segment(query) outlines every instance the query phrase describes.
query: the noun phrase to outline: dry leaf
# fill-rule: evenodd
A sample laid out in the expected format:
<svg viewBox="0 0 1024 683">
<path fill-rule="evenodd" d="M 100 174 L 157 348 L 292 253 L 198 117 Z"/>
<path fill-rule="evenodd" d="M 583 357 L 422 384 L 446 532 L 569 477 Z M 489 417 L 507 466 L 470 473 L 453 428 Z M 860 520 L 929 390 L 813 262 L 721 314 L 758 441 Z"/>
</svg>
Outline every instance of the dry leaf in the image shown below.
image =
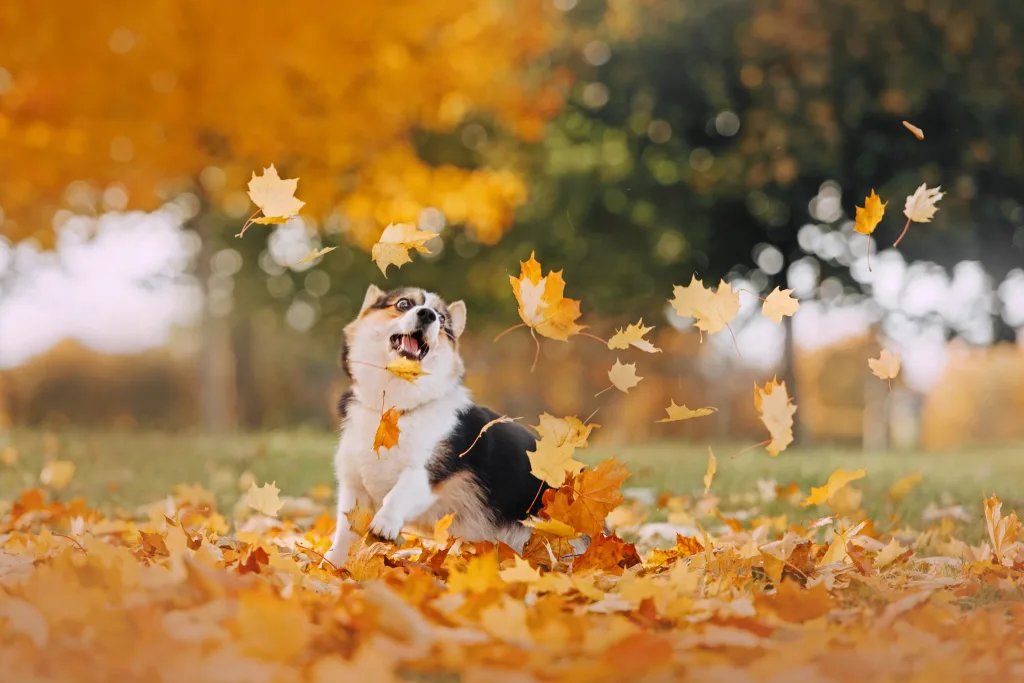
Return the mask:
<svg viewBox="0 0 1024 683">
<path fill-rule="evenodd" d="M 887 494 L 890 500 L 894 502 L 899 502 L 915 487 L 922 481 L 924 475 L 920 472 L 916 472 L 905 476 L 892 485 Z"/>
<path fill-rule="evenodd" d="M 333 246 L 331 247 L 325 247 L 318 250 L 311 251 L 308 255 L 294 265 L 302 265 L 310 262 L 338 248 Z"/>
<path fill-rule="evenodd" d="M 398 425 L 398 421 L 402 413 L 393 407 L 387 410 L 383 413 L 374 438 L 373 449 L 380 458 L 380 448 L 387 450 L 398 445 L 400 430 Z"/>
<path fill-rule="evenodd" d="M 604 521 L 609 513 L 623 502 L 624 498 L 620 491 L 621 485 L 629 475 L 628 469 L 623 465 L 613 460 L 605 460 L 593 469 L 584 469 L 571 480 L 564 483 L 558 488 L 549 490 L 544 493 L 542 515 L 565 523 L 577 531 L 595 537 L 604 531 Z"/>
<path fill-rule="evenodd" d="M 1016 546 L 1020 530 L 1020 522 L 1015 512 L 1005 516 L 1001 513 L 1002 502 L 994 495 L 984 501 L 984 508 L 987 528 L 995 557 L 1000 564 L 1009 567 L 1014 565 L 1013 556 L 1016 552 Z"/>
<path fill-rule="evenodd" d="M 710 489 L 713 477 L 717 470 L 717 464 L 716 459 L 709 446 L 709 455 L 706 473 L 704 476 L 703 481 L 705 486 L 704 493 L 707 494 Z"/>
<path fill-rule="evenodd" d="M 669 302 L 680 316 L 694 318 L 694 326 L 709 333 L 715 333 L 724 329 L 739 311 L 740 305 L 738 292 L 733 292 L 730 287 L 724 280 L 720 281 L 718 290 L 714 292 L 703 286 L 700 280 L 692 277 L 690 285 L 686 287 L 676 286 L 673 291 L 675 297 Z"/>
<path fill-rule="evenodd" d="M 46 464 L 43 469 L 40 475 L 40 482 L 44 485 L 57 490 L 65 488 L 69 484 L 75 473 L 75 465 L 72 461 L 56 460 Z"/>
<path fill-rule="evenodd" d="M 566 473 L 575 474 L 585 467 L 585 464 L 574 459 L 575 446 L 570 443 L 558 445 L 547 439 L 538 440 L 535 450 L 526 452 L 531 464 L 531 473 L 536 477 L 546 482 L 552 486 L 559 486 L 564 480 Z"/>
<path fill-rule="evenodd" d="M 558 537 L 565 538 L 574 538 L 579 535 L 576 529 L 569 525 L 559 520 L 553 519 L 530 518 L 523 521 L 524 526 L 530 527 L 538 531 Z"/>
<path fill-rule="evenodd" d="M 825 486 L 821 487 L 813 487 L 810 495 L 800 503 L 802 507 L 824 504 L 828 503 L 834 494 L 851 482 L 863 478 L 866 474 L 866 470 L 862 469 L 851 472 L 846 472 L 841 468 L 834 471 L 830 476 Z"/>
<path fill-rule="evenodd" d="M 659 422 L 672 422 L 686 420 L 699 417 L 707 416 L 717 412 L 717 408 L 711 407 L 706 407 L 695 409 L 688 409 L 685 405 L 679 406 L 674 403 L 674 399 L 670 399 L 670 406 L 665 409 L 669 417 L 656 421 Z"/>
<path fill-rule="evenodd" d="M 608 348 L 614 350 L 628 349 L 629 345 L 644 351 L 650 353 L 658 353 L 662 352 L 649 341 L 642 338 L 654 328 L 655 327 L 645 327 L 641 318 L 638 323 L 629 325 L 625 330 L 621 329 L 617 329 L 616 334 L 611 337 L 608 342 Z"/>
<path fill-rule="evenodd" d="M 923 183 L 915 192 L 906 199 L 904 214 L 912 222 L 930 222 L 937 210 L 936 203 L 945 196 L 940 187 L 929 189 Z"/>
<path fill-rule="evenodd" d="M 428 249 L 424 246 L 426 241 L 438 236 L 438 234 L 418 229 L 415 223 L 402 223 L 398 224 L 389 224 L 382 233 L 377 243 L 373 245 L 370 255 L 386 278 L 388 266 L 393 265 L 400 267 L 406 263 L 411 262 L 409 251 L 414 249 L 422 253 L 429 253 Z"/>
<path fill-rule="evenodd" d="M 766 297 L 762 307 L 762 314 L 776 323 L 781 323 L 783 316 L 791 316 L 796 313 L 800 306 L 799 301 L 792 297 L 792 289 L 781 290 L 778 286 Z"/>
<path fill-rule="evenodd" d="M 401 356 L 388 363 L 385 369 L 393 375 L 411 383 L 415 381 L 418 377 L 430 374 L 422 369 L 422 365 L 419 361 Z"/>
<path fill-rule="evenodd" d="M 541 335 L 552 339 L 564 341 L 583 330 L 583 326 L 577 325 L 575 321 L 580 315 L 580 301 L 564 298 L 565 283 L 562 277 L 562 271 L 550 271 L 547 276 L 541 277 L 541 267 L 532 254 L 528 262 L 521 262 L 521 273 L 519 279 L 510 275 L 510 281 L 519 306 L 519 314 L 524 323 Z"/>
<path fill-rule="evenodd" d="M 905 120 L 901 124 L 908 130 L 919 140 L 924 140 L 924 133 L 922 129 L 916 126 Z"/>
<path fill-rule="evenodd" d="M 625 393 L 638 384 L 643 378 L 636 375 L 636 370 L 635 363 L 623 364 L 617 359 L 608 375 L 611 382 L 614 387 Z"/>
<path fill-rule="evenodd" d="M 866 198 L 864 207 L 856 207 L 855 222 L 854 230 L 865 235 L 869 235 L 873 233 L 882 219 L 887 203 L 881 202 L 880 198 L 873 189 L 870 195 Z"/>
<path fill-rule="evenodd" d="M 458 455 L 460 458 L 470 452 L 485 432 L 497 424 L 514 422 L 522 418 L 512 418 L 506 415 L 503 415 L 490 421 L 482 427 L 468 448 Z"/>
<path fill-rule="evenodd" d="M 772 456 L 776 456 L 788 446 L 793 440 L 793 419 L 797 406 L 791 403 L 786 390 L 785 382 L 779 382 L 775 378 L 762 389 L 755 385 L 754 394 L 754 405 L 771 436 L 767 449 Z"/>
<path fill-rule="evenodd" d="M 440 545 L 444 546 L 448 544 L 450 537 L 448 531 L 453 521 L 455 513 L 450 513 L 437 520 L 434 525 L 433 536 L 434 540 Z"/>
<path fill-rule="evenodd" d="M 901 545 L 897 539 L 893 538 L 875 557 L 873 561 L 874 567 L 879 570 L 883 569 L 894 562 L 908 550 Z"/>
<path fill-rule="evenodd" d="M 266 483 L 261 487 L 257 487 L 254 482 L 247 492 L 244 500 L 246 505 L 260 513 L 272 517 L 276 517 L 283 504 L 279 497 L 279 490 L 276 486 L 276 481 L 271 483 Z"/>
<path fill-rule="evenodd" d="M 253 203 L 262 211 L 263 217 L 251 221 L 263 224 L 275 224 L 284 223 L 297 214 L 305 203 L 294 197 L 297 187 L 298 179 L 280 179 L 274 164 L 264 170 L 263 175 L 257 176 L 254 172 L 248 186 L 248 194 Z"/>
<path fill-rule="evenodd" d="M 588 446 L 588 439 L 593 429 L 601 427 L 594 423 L 583 424 L 576 416 L 557 418 L 547 413 L 543 413 L 539 419 L 539 424 L 534 427 L 542 439 L 553 443 L 559 446 L 566 444 L 581 448 Z"/>
<path fill-rule="evenodd" d="M 898 352 L 894 354 L 883 348 L 878 359 L 868 359 L 868 365 L 874 375 L 881 379 L 891 380 L 898 375 L 901 367 L 901 358 Z"/>
</svg>

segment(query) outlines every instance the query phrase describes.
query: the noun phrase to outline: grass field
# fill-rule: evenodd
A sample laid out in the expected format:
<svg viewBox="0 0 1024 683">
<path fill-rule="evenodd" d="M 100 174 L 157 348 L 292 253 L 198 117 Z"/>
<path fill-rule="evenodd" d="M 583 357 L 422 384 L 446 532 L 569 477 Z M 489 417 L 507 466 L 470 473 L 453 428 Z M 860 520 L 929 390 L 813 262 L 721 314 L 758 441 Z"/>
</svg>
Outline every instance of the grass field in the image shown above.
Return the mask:
<svg viewBox="0 0 1024 683">
<path fill-rule="evenodd" d="M 332 484 L 331 459 L 336 438 L 328 432 L 272 432 L 224 437 L 148 432 L 66 432 L 49 434 L 15 430 L 8 435 L 8 444 L 18 452 L 17 463 L 0 469 L 0 499 L 10 500 L 22 489 L 37 485 L 39 473 L 46 459 L 61 458 L 76 463 L 76 475 L 61 497 L 84 496 L 93 506 L 130 509 L 166 496 L 175 483 L 198 484 L 214 492 L 224 510 L 239 498 L 239 476 L 250 471 L 259 482 L 276 481 L 283 494 L 302 495 L 318 484 Z M 997 493 L 1009 508 L 1024 509 L 1024 445 L 937 454 L 897 453 L 867 454 L 851 450 L 820 448 L 794 449 L 771 459 L 763 449 L 742 452 L 743 445 L 719 444 L 713 447 L 719 463 L 712 490 L 721 498 L 722 508 L 749 507 L 759 479 L 773 479 L 782 485 L 793 481 L 804 491 L 823 484 L 834 469 L 867 469 L 867 477 L 855 483 L 864 493 L 864 509 L 877 520 L 896 512 L 906 524 L 917 524 L 925 507 L 962 503 L 974 519 L 972 536 L 982 531 L 981 502 L 985 494 Z M 578 454 L 589 463 L 613 456 L 626 463 L 633 474 L 627 485 L 680 494 L 700 493 L 707 460 L 707 446 L 670 442 L 612 448 L 598 444 Z M 924 478 L 895 509 L 884 495 L 895 481 L 917 471 Z M 808 515 L 822 513 L 810 507 Z"/>
</svg>

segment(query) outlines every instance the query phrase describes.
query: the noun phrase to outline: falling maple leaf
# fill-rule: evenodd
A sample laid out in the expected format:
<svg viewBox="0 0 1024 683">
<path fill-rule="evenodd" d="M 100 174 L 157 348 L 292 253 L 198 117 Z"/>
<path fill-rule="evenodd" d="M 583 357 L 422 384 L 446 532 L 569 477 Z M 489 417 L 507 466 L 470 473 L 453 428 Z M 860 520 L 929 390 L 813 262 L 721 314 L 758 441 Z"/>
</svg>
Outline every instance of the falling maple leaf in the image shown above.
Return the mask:
<svg viewBox="0 0 1024 683">
<path fill-rule="evenodd" d="M 562 418 L 557 418 L 547 413 L 543 413 L 539 419 L 539 424 L 534 427 L 542 439 L 549 441 L 558 446 L 568 444 L 575 448 L 587 447 L 589 436 L 594 428 L 599 428 L 600 424 L 590 423 L 585 424 L 575 416 L 570 416 Z"/>
<path fill-rule="evenodd" d="M 882 219 L 887 203 L 882 203 L 879 197 L 872 188 L 871 194 L 866 198 L 864 207 L 856 207 L 855 221 L 854 230 L 868 236 L 867 251 L 867 259 L 869 271 L 871 269 L 871 240 L 870 236 L 875 230 Z"/>
<path fill-rule="evenodd" d="M 510 282 L 519 306 L 519 314 L 524 324 L 543 336 L 553 339 L 563 341 L 583 330 L 584 326 L 577 325 L 575 321 L 580 315 L 580 301 L 564 298 L 565 283 L 562 276 L 562 271 L 551 271 L 545 276 L 541 277 L 541 265 L 535 260 L 535 256 L 532 252 L 530 259 L 521 263 L 521 273 L 519 278 L 510 275 Z"/>
<path fill-rule="evenodd" d="M 564 479 L 566 473 L 575 474 L 585 467 L 584 463 L 578 461 L 573 458 L 576 446 L 570 442 L 559 445 L 550 440 L 543 439 L 537 442 L 535 450 L 526 452 L 530 461 L 532 474 L 552 486 L 559 486 Z"/>
<path fill-rule="evenodd" d="M 717 408 L 713 407 L 706 407 L 695 409 L 688 409 L 685 405 L 679 406 L 674 403 L 674 399 L 670 399 L 670 406 L 665 409 L 669 417 L 656 421 L 659 422 L 672 422 L 686 420 L 699 417 L 707 416 L 717 412 Z"/>
<path fill-rule="evenodd" d="M 393 375 L 411 383 L 415 381 L 418 377 L 430 374 L 422 369 L 422 365 L 419 361 L 402 356 L 393 360 L 386 365 L 385 369 Z"/>
<path fill-rule="evenodd" d="M 279 497 L 280 490 L 276 486 L 276 482 L 266 483 L 261 487 L 257 487 L 254 482 L 247 492 L 244 500 L 246 505 L 260 513 L 272 517 L 276 517 L 283 504 Z"/>
<path fill-rule="evenodd" d="M 503 415 L 490 421 L 483 425 L 474 439 L 469 446 L 463 452 L 458 455 L 460 458 L 470 452 L 482 436 L 492 427 L 498 424 L 514 422 L 522 418 L 512 418 L 506 415 Z"/>
<path fill-rule="evenodd" d="M 710 334 L 722 331 L 738 313 L 740 305 L 738 292 L 733 292 L 730 286 L 724 280 L 720 281 L 718 289 L 714 292 L 703 286 L 700 280 L 692 277 L 690 285 L 684 288 L 677 285 L 674 289 L 674 298 L 669 302 L 680 316 L 694 318 L 694 326 Z"/>
<path fill-rule="evenodd" d="M 908 493 L 922 481 L 924 475 L 920 472 L 915 472 L 903 477 L 892 485 L 888 491 L 887 495 L 890 500 L 894 502 L 898 502 L 905 498 Z"/>
<path fill-rule="evenodd" d="M 863 478 L 866 474 L 866 470 L 862 469 L 851 472 L 847 472 L 840 468 L 831 473 L 825 486 L 821 487 L 812 487 L 810 495 L 801 502 L 801 507 L 807 507 L 813 505 L 819 505 L 828 503 L 833 496 L 851 482 Z"/>
<path fill-rule="evenodd" d="M 703 479 L 705 487 L 704 491 L 705 495 L 709 492 L 714 475 L 717 470 L 717 461 L 709 446 L 709 457 L 707 465 L 707 469 Z"/>
<path fill-rule="evenodd" d="M 882 348 L 879 359 L 868 359 L 868 365 L 874 375 L 881 379 L 891 380 L 898 375 L 901 367 L 901 360 L 899 352 L 894 353 Z"/>
<path fill-rule="evenodd" d="M 294 265 L 303 265 L 310 262 L 338 248 L 333 246 L 331 247 L 325 247 L 318 250 L 311 251 L 308 255 Z"/>
<path fill-rule="evenodd" d="M 398 224 L 389 224 L 382 233 L 377 243 L 373 245 L 371 252 L 372 259 L 376 262 L 382 273 L 387 277 L 387 266 L 394 265 L 399 268 L 404 264 L 412 261 L 408 251 L 414 249 L 422 253 L 429 253 L 429 249 L 425 247 L 425 242 L 438 236 L 438 234 L 418 229 L 415 223 L 402 223 Z"/>
<path fill-rule="evenodd" d="M 625 393 L 638 384 L 644 378 L 637 376 L 636 371 L 635 363 L 625 364 L 621 364 L 618 358 L 608 374 L 610 380 L 614 387 Z"/>
<path fill-rule="evenodd" d="M 298 179 L 281 179 L 274 165 L 264 169 L 263 175 L 257 176 L 254 171 L 248 186 L 248 194 L 253 203 L 262 211 L 263 217 L 254 219 L 250 222 L 264 224 L 277 224 L 284 223 L 297 214 L 305 204 L 294 196 L 297 189 Z"/>
<path fill-rule="evenodd" d="M 623 502 L 624 498 L 620 491 L 621 485 L 629 475 L 628 468 L 614 460 L 605 460 L 593 469 L 584 469 L 557 488 L 546 491 L 543 497 L 544 506 L 541 514 L 564 523 L 579 532 L 594 536 L 602 532 L 605 519 L 610 512 Z"/>
<path fill-rule="evenodd" d="M 924 140 L 924 133 L 922 129 L 916 126 L 905 120 L 901 124 L 908 130 L 919 140 Z"/>
<path fill-rule="evenodd" d="M 379 458 L 381 448 L 388 450 L 398 445 L 400 433 L 398 422 L 402 412 L 393 407 L 388 409 L 382 414 L 381 419 L 376 431 L 373 445 L 373 449 Z"/>
<path fill-rule="evenodd" d="M 775 378 L 762 389 L 755 385 L 754 394 L 754 405 L 771 436 L 767 449 L 772 456 L 776 456 L 788 446 L 793 440 L 793 419 L 797 406 L 791 403 L 786 390 L 785 382 L 779 382 Z"/>
<path fill-rule="evenodd" d="M 614 350 L 622 350 L 627 349 L 632 346 L 648 353 L 658 353 L 662 352 L 649 341 L 642 338 L 654 328 L 655 327 L 644 327 L 642 318 L 635 324 L 628 325 L 625 330 L 621 329 L 617 329 L 616 334 L 611 337 L 608 342 L 608 348 Z"/>
<path fill-rule="evenodd" d="M 781 323 L 783 316 L 792 316 L 797 312 L 800 306 L 799 301 L 791 296 L 793 290 L 789 289 L 783 290 L 777 287 L 766 297 L 762 307 L 762 314 L 776 323 Z"/>
<path fill-rule="evenodd" d="M 928 189 L 926 184 L 922 184 L 912 195 L 908 196 L 905 204 L 904 215 L 908 218 L 903 231 L 894 243 L 894 247 L 898 245 L 906 234 L 911 222 L 930 222 L 937 210 L 936 203 L 943 198 L 945 193 L 941 193 L 941 187 Z"/>
<path fill-rule="evenodd" d="M 75 465 L 73 462 L 64 460 L 56 460 L 48 463 L 44 466 L 39 478 L 42 484 L 52 489 L 63 489 L 69 484 L 75 473 Z"/>
</svg>

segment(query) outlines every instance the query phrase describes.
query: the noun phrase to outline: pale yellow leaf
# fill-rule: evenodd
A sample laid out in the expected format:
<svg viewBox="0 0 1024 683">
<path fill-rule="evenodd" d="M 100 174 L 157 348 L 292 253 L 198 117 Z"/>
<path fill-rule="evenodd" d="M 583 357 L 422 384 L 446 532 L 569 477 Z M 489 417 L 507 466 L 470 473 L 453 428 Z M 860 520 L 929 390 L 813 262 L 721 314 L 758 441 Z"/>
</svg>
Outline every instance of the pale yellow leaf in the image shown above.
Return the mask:
<svg viewBox="0 0 1024 683">
<path fill-rule="evenodd" d="M 766 448 L 772 456 L 776 456 L 793 441 L 793 419 L 797 406 L 791 403 L 787 393 L 785 382 L 774 380 L 765 385 L 763 390 L 755 384 L 754 397 L 754 404 L 771 436 L 771 440 Z"/>
<path fill-rule="evenodd" d="M 866 470 L 862 469 L 851 472 L 847 472 L 840 468 L 831 474 L 825 486 L 821 487 L 813 487 L 809 496 L 801 502 L 801 506 L 805 507 L 818 504 L 825 504 L 841 489 L 851 482 L 863 478 L 866 474 Z"/>
<path fill-rule="evenodd" d="M 400 267 L 412 260 L 408 252 L 413 249 L 423 253 L 430 253 L 425 246 L 425 242 L 439 235 L 438 234 L 418 229 L 414 223 L 401 223 L 399 224 L 389 224 L 382 233 L 377 243 L 373 245 L 371 252 L 372 259 L 376 262 L 382 273 L 386 276 L 388 266 L 393 265 Z"/>
<path fill-rule="evenodd" d="M 311 251 L 308 255 L 294 265 L 303 265 L 312 261 L 338 248 L 333 246 L 331 247 L 325 247 L 318 250 Z"/>
<path fill-rule="evenodd" d="M 868 365 L 874 375 L 879 378 L 890 380 L 896 377 L 899 373 L 901 366 L 901 358 L 898 352 L 894 354 L 883 348 L 878 359 L 868 359 Z"/>
<path fill-rule="evenodd" d="M 264 215 L 263 219 L 257 219 L 252 222 L 269 223 L 283 223 L 297 214 L 305 203 L 294 197 L 297 187 L 298 179 L 281 179 L 274 165 L 264 169 L 263 175 L 257 176 L 254 172 L 248 186 L 248 194 L 253 203 L 258 206 Z"/>
<path fill-rule="evenodd" d="M 411 383 L 415 381 L 418 377 L 430 374 L 422 369 L 422 365 L 419 361 L 401 356 L 388 363 L 385 369 L 393 375 Z"/>
<path fill-rule="evenodd" d="M 714 475 L 717 470 L 717 461 L 709 446 L 709 455 L 706 473 L 704 476 L 703 480 L 705 487 L 704 493 L 706 494 L 709 492 Z"/>
<path fill-rule="evenodd" d="M 670 399 L 670 406 L 665 409 L 669 417 L 656 421 L 659 422 L 672 422 L 686 420 L 699 417 L 707 416 L 717 412 L 717 408 L 713 407 L 706 407 L 695 409 L 690 409 L 684 405 L 680 407 L 674 403 L 674 399 Z"/>
<path fill-rule="evenodd" d="M 940 187 L 928 189 L 923 183 L 912 195 L 908 196 L 905 206 L 904 215 L 914 222 L 930 222 L 937 210 L 936 203 L 945 196 Z"/>
<path fill-rule="evenodd" d="M 279 490 L 276 486 L 276 481 L 271 483 L 266 483 L 261 487 L 257 487 L 253 482 L 245 497 L 245 504 L 259 513 L 273 517 L 276 517 L 283 504 L 279 497 Z"/>
<path fill-rule="evenodd" d="M 635 363 L 623 364 L 617 359 L 608 375 L 611 382 L 614 387 L 625 393 L 638 384 L 644 378 L 637 376 L 636 371 Z"/>
<path fill-rule="evenodd" d="M 608 342 L 608 348 L 615 350 L 622 350 L 632 346 L 648 353 L 658 353 L 662 351 L 655 347 L 650 341 L 643 339 L 646 334 L 655 328 L 653 327 L 645 327 L 641 318 L 636 324 L 632 324 L 623 329 L 617 329 L 616 334 L 611 337 Z"/>
<path fill-rule="evenodd" d="M 69 484 L 75 473 L 75 465 L 72 461 L 56 460 L 46 464 L 43 469 L 40 475 L 40 483 L 53 489 L 63 489 Z"/>
<path fill-rule="evenodd" d="M 762 307 L 762 314 L 776 323 L 781 323 L 783 316 L 792 316 L 800 307 L 799 301 L 791 296 L 792 289 L 781 290 L 778 286 L 766 297 Z"/>
</svg>

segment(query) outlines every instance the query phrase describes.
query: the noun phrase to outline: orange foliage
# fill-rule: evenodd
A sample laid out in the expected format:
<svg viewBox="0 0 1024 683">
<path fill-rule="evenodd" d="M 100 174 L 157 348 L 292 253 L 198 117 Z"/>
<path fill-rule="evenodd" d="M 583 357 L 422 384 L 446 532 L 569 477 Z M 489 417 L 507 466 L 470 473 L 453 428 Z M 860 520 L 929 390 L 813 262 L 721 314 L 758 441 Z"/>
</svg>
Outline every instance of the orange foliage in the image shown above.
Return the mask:
<svg viewBox="0 0 1024 683">
<path fill-rule="evenodd" d="M 172 3 L 114 1 L 98 9 L 82 5 L 45 13 L 26 3 L 0 3 L 0 44 L 5 45 L 0 103 L 0 203 L 7 216 L 2 233 L 16 240 L 30 236 L 51 243 L 50 219 L 58 209 L 148 208 L 195 184 L 230 215 L 248 215 L 252 210 L 242 190 L 252 171 L 275 160 L 288 177 L 302 177 L 301 194 L 310 214 L 319 218 L 339 210 L 356 240 L 368 248 L 388 222 L 413 220 L 424 206 L 437 205 L 452 223 L 466 223 L 483 243 L 497 242 L 526 190 L 522 180 L 508 169 L 468 170 L 447 165 L 432 168 L 418 157 L 409 133 L 415 128 L 450 132 L 472 114 L 486 113 L 523 140 L 538 140 L 546 121 L 562 107 L 567 76 L 531 68 L 557 40 L 559 13 L 546 0 L 367 3 L 261 2 Z"/>
</svg>

